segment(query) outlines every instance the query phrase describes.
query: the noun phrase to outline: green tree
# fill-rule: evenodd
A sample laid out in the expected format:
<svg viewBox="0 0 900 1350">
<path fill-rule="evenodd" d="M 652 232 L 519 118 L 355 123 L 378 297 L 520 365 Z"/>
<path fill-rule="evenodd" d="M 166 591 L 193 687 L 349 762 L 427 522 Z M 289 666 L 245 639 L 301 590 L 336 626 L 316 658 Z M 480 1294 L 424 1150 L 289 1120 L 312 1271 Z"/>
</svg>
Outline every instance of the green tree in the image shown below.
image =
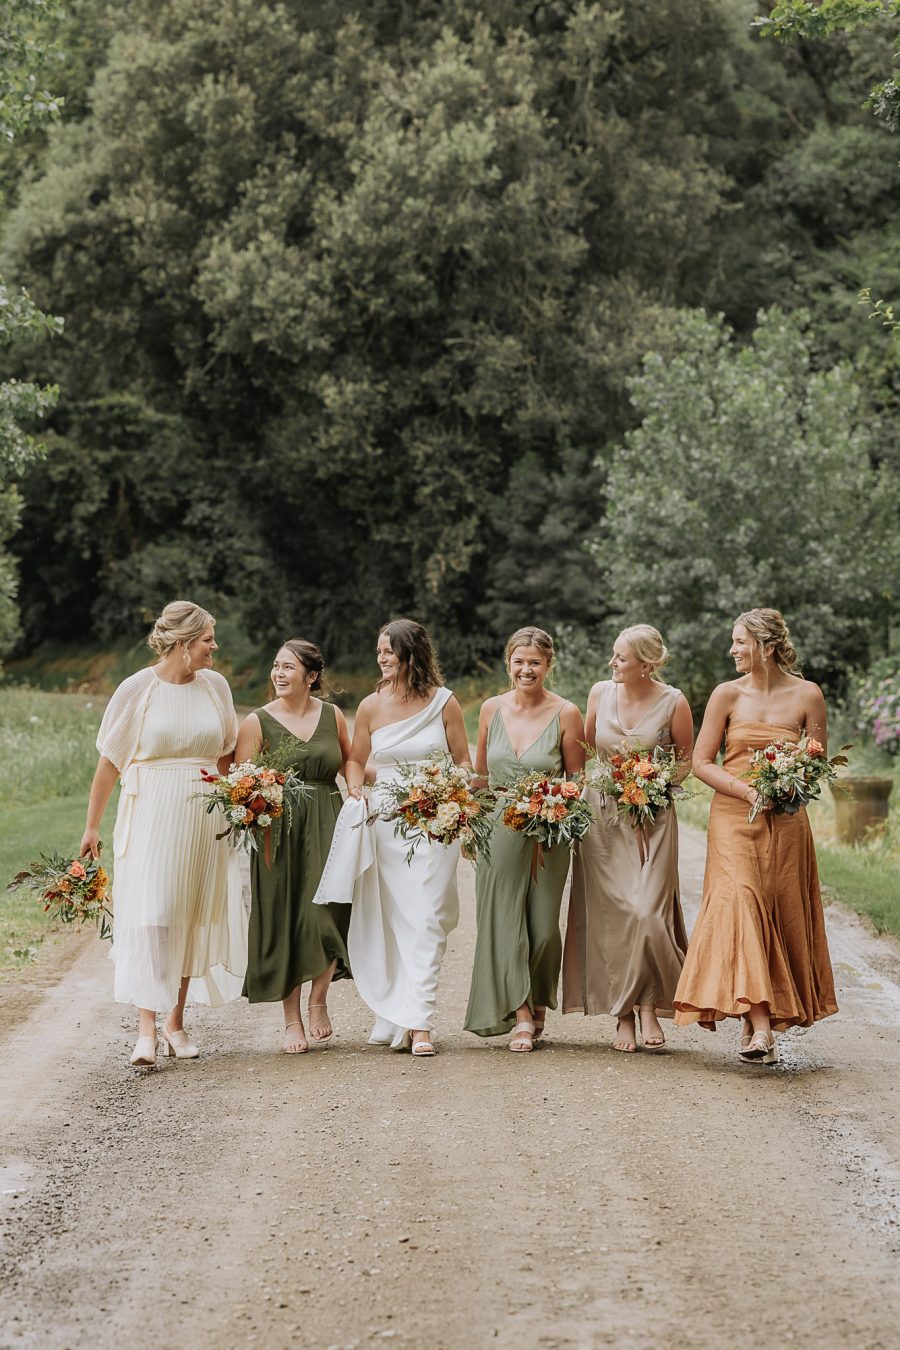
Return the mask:
<svg viewBox="0 0 900 1350">
<path fill-rule="evenodd" d="M 9 377 L 0 384 L 0 654 L 9 650 L 18 633 L 17 566 L 7 547 L 20 516 L 20 497 L 13 480 L 41 450 L 28 428 L 47 414 L 58 396 L 55 387 Z M 39 79 L 47 53 L 34 35 L 35 25 L 56 7 L 47 0 L 0 0 L 0 136 L 10 142 L 41 122 L 59 115 L 59 100 L 42 88 Z M 0 360 L 7 369 L 23 347 L 35 339 L 61 331 L 61 320 L 42 314 L 24 289 L 9 287 L 0 276 Z"/>
<path fill-rule="evenodd" d="M 806 671 L 834 690 L 884 642 L 900 596 L 900 551 L 894 528 L 899 501 L 896 477 L 871 462 L 872 430 L 859 415 L 859 394 L 849 369 L 814 370 L 803 315 L 788 316 L 775 308 L 761 314 L 751 343 L 741 348 L 724 322 L 689 312 L 679 320 L 678 355 L 668 360 L 650 355 L 629 387 L 641 422 L 616 451 L 610 474 L 610 507 L 594 548 L 622 624 L 648 620 L 661 628 L 676 656 L 678 675 L 696 703 L 727 673 L 730 626 L 738 612 L 761 604 L 781 608 L 792 628 Z"/>
</svg>

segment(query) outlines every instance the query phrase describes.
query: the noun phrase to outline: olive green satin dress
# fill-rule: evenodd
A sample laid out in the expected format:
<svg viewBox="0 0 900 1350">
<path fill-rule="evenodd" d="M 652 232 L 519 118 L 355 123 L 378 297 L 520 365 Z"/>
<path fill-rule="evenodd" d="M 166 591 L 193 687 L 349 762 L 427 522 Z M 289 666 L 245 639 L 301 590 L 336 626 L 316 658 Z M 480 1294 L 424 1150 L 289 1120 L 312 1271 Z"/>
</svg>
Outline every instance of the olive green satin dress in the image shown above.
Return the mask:
<svg viewBox="0 0 900 1350">
<path fill-rule="evenodd" d="M 265 750 L 279 750 L 279 767 L 291 767 L 311 790 L 293 808 L 290 826 L 285 820 L 278 846 L 267 865 L 262 847 L 251 855 L 251 909 L 248 940 L 248 963 L 244 991 L 250 1002 L 278 1001 L 288 996 L 297 986 L 322 974 L 334 960 L 338 961 L 334 978 L 350 977 L 346 943 L 350 914 L 350 905 L 313 906 L 312 901 L 326 861 L 342 799 L 336 780 L 342 761 L 334 706 L 323 702 L 319 722 L 308 741 L 296 737 L 265 709 L 257 709 Z"/>
<path fill-rule="evenodd" d="M 492 835 L 490 863 L 479 858 L 476 874 L 477 941 L 465 1028 L 479 1036 L 501 1035 L 514 1027 L 516 1009 L 524 1004 L 556 1008 L 562 949 L 559 920 L 562 897 L 568 873 L 571 849 L 566 845 L 543 850 L 543 863 L 532 877 L 535 841 L 504 826 L 498 816 Z M 487 741 L 487 764 L 492 787 L 508 786 L 532 771 L 558 777 L 563 772 L 559 713 L 554 716 L 539 737 L 519 758 L 512 749 L 499 707 L 490 724 Z"/>
</svg>

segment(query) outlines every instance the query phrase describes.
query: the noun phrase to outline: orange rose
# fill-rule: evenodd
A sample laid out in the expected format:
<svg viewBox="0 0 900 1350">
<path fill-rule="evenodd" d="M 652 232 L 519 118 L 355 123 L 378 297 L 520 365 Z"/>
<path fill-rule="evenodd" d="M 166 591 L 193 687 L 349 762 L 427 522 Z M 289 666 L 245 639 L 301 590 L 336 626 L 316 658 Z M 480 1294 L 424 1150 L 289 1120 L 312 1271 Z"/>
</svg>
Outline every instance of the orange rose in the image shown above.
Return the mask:
<svg viewBox="0 0 900 1350">
<path fill-rule="evenodd" d="M 642 759 L 637 761 L 634 767 L 634 772 L 636 776 L 646 779 L 655 776 L 655 768 L 652 762 L 648 759 Z"/>
<path fill-rule="evenodd" d="M 813 756 L 824 756 L 825 752 L 824 747 L 816 738 L 809 738 L 806 748 L 808 753 Z"/>
<path fill-rule="evenodd" d="M 69 875 L 78 879 L 85 879 L 87 875 L 85 868 L 79 861 L 73 861 L 67 870 Z"/>
<path fill-rule="evenodd" d="M 568 809 L 564 802 L 559 802 L 558 804 L 554 805 L 552 814 L 555 821 L 560 821 L 566 818 L 568 813 Z"/>
<path fill-rule="evenodd" d="M 579 794 L 579 789 L 577 784 L 571 781 L 566 781 L 561 786 L 561 793 L 564 798 L 571 799 L 576 798 Z"/>
</svg>

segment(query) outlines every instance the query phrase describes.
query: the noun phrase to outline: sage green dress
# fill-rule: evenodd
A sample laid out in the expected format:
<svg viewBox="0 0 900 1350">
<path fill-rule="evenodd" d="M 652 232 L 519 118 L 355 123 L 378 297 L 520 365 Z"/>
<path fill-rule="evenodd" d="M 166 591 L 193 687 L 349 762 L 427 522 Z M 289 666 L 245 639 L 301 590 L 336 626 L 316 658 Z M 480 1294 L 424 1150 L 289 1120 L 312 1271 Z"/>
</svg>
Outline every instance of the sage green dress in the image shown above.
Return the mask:
<svg viewBox="0 0 900 1350">
<path fill-rule="evenodd" d="M 279 751 L 279 768 L 292 768 L 311 790 L 293 808 L 289 826 L 285 819 L 279 843 L 267 865 L 263 847 L 251 854 L 251 909 L 248 940 L 248 963 L 244 991 L 250 1002 L 271 1002 L 286 998 L 297 986 L 322 974 L 334 959 L 337 963 L 334 979 L 351 976 L 346 944 L 350 915 L 350 905 L 313 906 L 312 901 L 324 867 L 342 800 L 335 778 L 343 763 L 334 706 L 323 702 L 319 722 L 308 741 L 296 737 L 265 709 L 256 709 L 263 737 L 263 750 Z"/>
<path fill-rule="evenodd" d="M 559 915 L 572 852 L 567 844 L 543 850 L 543 863 L 533 875 L 534 840 L 503 825 L 499 813 L 491 838 L 491 861 L 478 860 L 476 875 L 476 950 L 465 1028 L 479 1036 L 503 1035 L 516 1024 L 515 1010 L 524 1004 L 556 1008 L 562 952 Z M 489 779 L 493 787 L 508 786 L 533 771 L 557 777 L 563 773 L 560 722 L 558 712 L 533 744 L 518 758 L 511 745 L 499 707 L 491 721 L 486 744 Z"/>
</svg>

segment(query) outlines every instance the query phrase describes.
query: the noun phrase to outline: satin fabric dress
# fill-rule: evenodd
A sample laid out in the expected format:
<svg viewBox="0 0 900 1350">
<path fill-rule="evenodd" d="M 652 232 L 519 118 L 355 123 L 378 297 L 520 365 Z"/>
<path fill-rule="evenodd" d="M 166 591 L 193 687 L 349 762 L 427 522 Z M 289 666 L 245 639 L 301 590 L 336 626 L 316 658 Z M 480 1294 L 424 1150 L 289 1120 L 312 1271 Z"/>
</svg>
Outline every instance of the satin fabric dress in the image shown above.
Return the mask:
<svg viewBox="0 0 900 1350">
<path fill-rule="evenodd" d="M 346 942 L 350 911 L 347 905 L 315 906 L 311 903 L 324 867 L 343 800 L 335 778 L 343 762 L 334 706 L 323 702 L 318 723 L 307 741 L 297 737 L 264 708 L 256 709 L 265 750 L 278 750 L 278 768 L 292 769 L 307 787 L 283 824 L 278 845 L 267 861 L 263 846 L 251 855 L 251 908 L 248 945 L 248 965 L 244 991 L 250 1002 L 284 1000 L 296 987 L 319 976 L 336 960 L 334 980 L 350 976 Z"/>
<path fill-rule="evenodd" d="M 476 873 L 476 946 L 465 1029 L 484 1037 L 504 1034 L 516 1024 L 516 1009 L 525 1004 L 556 1009 L 562 947 L 559 923 L 561 903 L 569 868 L 571 849 L 567 844 L 541 850 L 543 865 L 534 867 L 534 840 L 501 824 L 499 809 L 491 838 L 490 862 L 479 856 Z M 557 777 L 563 773 L 560 720 L 558 712 L 520 757 L 514 753 L 499 707 L 488 728 L 487 747 L 488 772 L 492 786 L 506 787 L 534 771 Z"/>
<path fill-rule="evenodd" d="M 676 1024 L 698 1023 L 712 1030 L 721 1018 L 742 1016 L 752 1004 L 766 1004 L 774 1030 L 782 1030 L 793 1025 L 807 1026 L 838 1011 L 825 930 L 814 843 L 805 807 L 793 815 L 760 812 L 750 825 L 747 801 L 717 793 L 710 809 L 703 900 L 675 996 Z M 737 779 L 747 771 L 751 753 L 776 740 L 798 740 L 797 729 L 731 718 L 727 730 L 724 769 Z"/>
<path fill-rule="evenodd" d="M 685 957 L 687 940 L 680 900 L 678 868 L 678 827 L 675 813 L 670 807 L 641 831 L 641 840 L 629 823 L 617 819 L 616 804 L 588 786 L 584 793 L 598 819 L 576 848 L 563 963 L 563 1011 L 622 1016 L 642 1005 L 653 1005 L 659 1016 L 673 1017 L 673 998 Z M 595 747 L 604 759 L 626 747 L 671 745 L 671 721 L 681 691 L 661 684 L 658 699 L 627 732 L 619 720 L 615 682 L 602 682 L 597 703 Z"/>
<path fill-rule="evenodd" d="M 115 1000 L 150 1010 L 167 1011 L 176 1004 L 183 976 L 191 977 L 187 1000 L 218 1006 L 241 995 L 247 956 L 247 924 L 238 856 L 217 834 L 224 827 L 221 814 L 206 812 L 201 770 L 217 773 L 216 761 L 236 744 L 237 723 L 227 682 L 217 671 L 199 671 L 188 683 L 176 684 L 161 680 L 150 667 L 125 680 L 109 701 L 98 736 L 98 750 L 118 768 L 122 782 L 114 834 L 114 930 L 111 956 L 115 965 Z"/>
<path fill-rule="evenodd" d="M 459 910 L 456 877 L 460 846 L 420 840 L 410 862 L 405 861 L 410 845 L 394 831 L 394 823 L 378 820 L 366 825 L 366 804 L 351 799 L 344 805 L 314 903 L 319 904 L 353 900 L 347 947 L 357 990 L 376 1018 L 369 1043 L 401 1046 L 408 1029 L 433 1029 L 439 975 L 449 933 L 458 925 Z M 434 751 L 449 751 L 442 714 L 452 691 L 441 687 L 423 710 L 371 733 L 371 757 L 378 769 L 369 807 L 377 808 L 381 787 L 397 777 L 397 765 L 424 763 Z"/>
</svg>

